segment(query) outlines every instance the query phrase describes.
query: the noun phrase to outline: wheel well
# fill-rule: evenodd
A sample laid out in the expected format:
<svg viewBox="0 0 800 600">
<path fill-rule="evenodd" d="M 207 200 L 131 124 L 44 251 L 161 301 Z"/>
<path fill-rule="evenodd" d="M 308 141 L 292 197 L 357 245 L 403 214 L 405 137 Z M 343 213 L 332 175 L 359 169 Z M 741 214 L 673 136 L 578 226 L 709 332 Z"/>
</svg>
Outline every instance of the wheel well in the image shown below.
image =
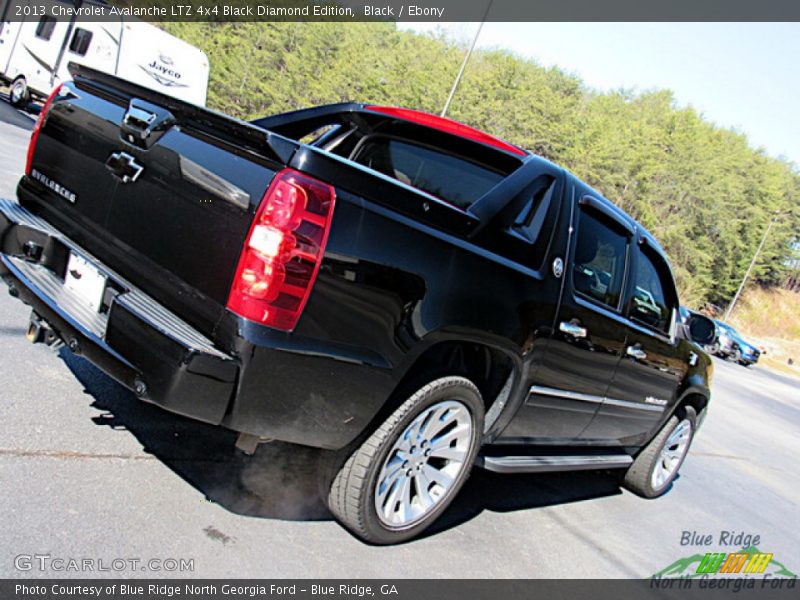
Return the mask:
<svg viewBox="0 0 800 600">
<path fill-rule="evenodd" d="M 699 416 L 704 409 L 705 409 L 708 403 L 708 398 L 698 393 L 693 393 L 688 395 L 683 399 L 681 401 L 679 406 L 691 406 Z"/>
<path fill-rule="evenodd" d="M 409 394 L 437 377 L 451 375 L 461 375 L 472 381 L 479 389 L 487 412 L 502 390 L 514 368 L 513 360 L 505 353 L 481 344 L 462 342 L 444 342 L 432 346 L 419 357 L 403 378 L 397 389 Z"/>
</svg>

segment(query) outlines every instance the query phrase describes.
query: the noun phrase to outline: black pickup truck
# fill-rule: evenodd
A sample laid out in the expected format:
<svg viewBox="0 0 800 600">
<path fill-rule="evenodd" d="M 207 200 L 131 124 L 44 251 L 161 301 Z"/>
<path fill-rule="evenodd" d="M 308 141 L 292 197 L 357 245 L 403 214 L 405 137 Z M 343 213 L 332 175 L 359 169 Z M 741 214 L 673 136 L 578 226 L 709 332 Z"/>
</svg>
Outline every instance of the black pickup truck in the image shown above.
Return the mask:
<svg viewBox="0 0 800 600">
<path fill-rule="evenodd" d="M 238 445 L 247 452 L 270 439 L 322 448 L 336 456 L 325 493 L 333 514 L 357 535 L 376 544 L 412 538 L 442 514 L 474 466 L 505 473 L 620 468 L 626 487 L 647 498 L 667 491 L 707 410 L 712 364 L 700 347 L 713 333 L 713 324 L 700 316 L 678 323 L 679 302 L 669 264 L 657 241 L 628 215 L 565 169 L 467 125 L 414 110 L 348 103 L 302 110 L 245 123 L 83 67 L 71 66 L 72 77 L 47 100 L 34 130 L 17 202 L 0 202 L 0 272 L 11 293 L 33 308 L 27 337 L 78 352 L 148 403 L 240 433 Z"/>
</svg>

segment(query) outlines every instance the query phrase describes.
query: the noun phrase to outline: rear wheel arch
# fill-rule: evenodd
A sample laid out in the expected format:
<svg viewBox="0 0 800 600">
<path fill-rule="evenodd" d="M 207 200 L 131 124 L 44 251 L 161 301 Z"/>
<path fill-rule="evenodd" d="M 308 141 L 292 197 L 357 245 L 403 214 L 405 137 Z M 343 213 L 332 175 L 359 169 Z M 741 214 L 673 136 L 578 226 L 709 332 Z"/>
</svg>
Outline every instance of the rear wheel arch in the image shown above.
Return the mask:
<svg viewBox="0 0 800 600">
<path fill-rule="evenodd" d="M 467 340 L 448 340 L 434 343 L 418 355 L 405 373 L 396 387 L 383 412 L 390 412 L 396 408 L 397 400 L 406 397 L 409 392 L 441 376 L 462 376 L 471 381 L 479 390 L 483 399 L 485 411 L 488 415 L 492 406 L 505 390 L 509 381 L 514 381 L 521 371 L 521 363 L 511 352 L 484 343 Z"/>
<path fill-rule="evenodd" d="M 323 453 L 320 479 L 322 494 L 326 495 L 334 475 L 343 465 L 347 457 L 366 440 L 413 394 L 435 380 L 447 377 L 463 377 L 477 388 L 484 406 L 485 423 L 489 426 L 498 421 L 511 402 L 498 401 L 519 379 L 521 371 L 521 361 L 508 351 L 482 343 L 461 339 L 449 339 L 432 343 L 414 357 L 380 408 L 357 436 L 342 448 Z M 495 411 L 490 410 L 496 405 Z"/>
</svg>

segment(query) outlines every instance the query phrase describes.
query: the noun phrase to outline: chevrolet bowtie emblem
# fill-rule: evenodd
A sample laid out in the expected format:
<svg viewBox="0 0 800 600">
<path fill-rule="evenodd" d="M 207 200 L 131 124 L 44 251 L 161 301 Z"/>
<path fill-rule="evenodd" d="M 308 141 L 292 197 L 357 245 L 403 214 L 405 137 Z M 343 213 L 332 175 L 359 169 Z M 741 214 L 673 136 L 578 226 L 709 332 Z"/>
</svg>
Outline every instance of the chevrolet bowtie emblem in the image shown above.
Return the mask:
<svg viewBox="0 0 800 600">
<path fill-rule="evenodd" d="M 106 168 L 111 172 L 114 177 L 120 180 L 122 184 L 135 182 L 143 171 L 144 167 L 138 164 L 134 157 L 124 152 L 118 152 L 110 155 L 105 164 Z"/>
</svg>

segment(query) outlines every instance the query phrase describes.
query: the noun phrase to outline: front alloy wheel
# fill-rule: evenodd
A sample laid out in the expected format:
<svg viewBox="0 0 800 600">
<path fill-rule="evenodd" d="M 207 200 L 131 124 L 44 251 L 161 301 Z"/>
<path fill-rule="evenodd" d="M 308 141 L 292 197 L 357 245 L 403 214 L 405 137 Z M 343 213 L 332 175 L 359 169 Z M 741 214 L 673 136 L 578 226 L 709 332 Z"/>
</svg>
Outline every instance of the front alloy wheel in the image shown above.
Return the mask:
<svg viewBox="0 0 800 600">
<path fill-rule="evenodd" d="M 669 435 L 662 449 L 653 471 L 651 485 L 654 490 L 663 490 L 674 478 L 687 453 L 692 435 L 692 422 L 683 418 Z"/>
<path fill-rule="evenodd" d="M 687 406 L 678 410 L 676 414 L 670 417 L 656 436 L 643 448 L 625 474 L 623 485 L 635 493 L 646 498 L 654 498 L 660 496 L 669 489 L 686 457 L 693 438 L 696 420 L 696 413 L 692 407 Z"/>
</svg>

